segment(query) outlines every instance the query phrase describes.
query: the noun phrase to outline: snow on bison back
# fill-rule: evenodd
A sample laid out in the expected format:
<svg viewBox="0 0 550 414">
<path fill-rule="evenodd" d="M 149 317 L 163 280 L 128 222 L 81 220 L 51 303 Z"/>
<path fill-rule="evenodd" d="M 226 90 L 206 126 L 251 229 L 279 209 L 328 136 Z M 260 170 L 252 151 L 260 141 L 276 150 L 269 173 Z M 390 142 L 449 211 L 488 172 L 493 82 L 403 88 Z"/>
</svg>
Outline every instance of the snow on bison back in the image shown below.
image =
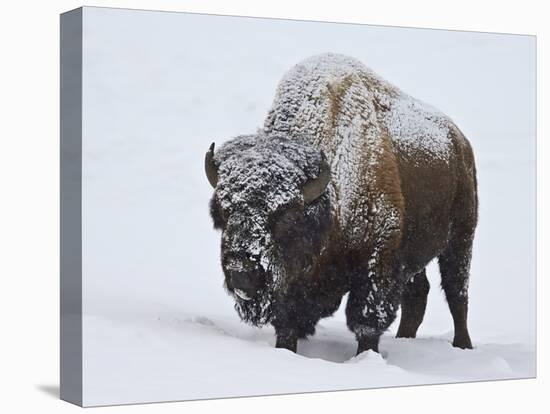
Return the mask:
<svg viewBox="0 0 550 414">
<path fill-rule="evenodd" d="M 448 117 L 431 107 L 407 95 L 381 78 L 357 60 L 342 55 L 325 54 L 307 59 L 290 69 L 281 81 L 263 128 L 255 134 L 233 138 L 215 152 L 213 143 L 205 158 L 206 175 L 215 192 L 209 205 L 214 226 L 222 231 L 221 251 L 226 291 L 235 298 L 235 308 L 242 320 L 257 326 L 270 323 L 274 326 L 277 338 L 276 346 L 296 351 L 297 339 L 312 335 L 320 318 L 332 315 L 338 308 L 344 294 L 350 292 L 346 308 L 347 324 L 358 340 L 357 353 L 370 349 L 377 351 L 380 336 L 394 320 L 398 307 L 403 308 L 398 337 L 414 337 L 424 315 L 429 286 L 424 267 L 433 259 L 438 258 L 443 287 L 454 322 L 454 347 L 472 348 L 467 326 L 468 282 L 472 245 L 477 219 L 477 191 L 474 158 L 469 142 Z"/>
</svg>

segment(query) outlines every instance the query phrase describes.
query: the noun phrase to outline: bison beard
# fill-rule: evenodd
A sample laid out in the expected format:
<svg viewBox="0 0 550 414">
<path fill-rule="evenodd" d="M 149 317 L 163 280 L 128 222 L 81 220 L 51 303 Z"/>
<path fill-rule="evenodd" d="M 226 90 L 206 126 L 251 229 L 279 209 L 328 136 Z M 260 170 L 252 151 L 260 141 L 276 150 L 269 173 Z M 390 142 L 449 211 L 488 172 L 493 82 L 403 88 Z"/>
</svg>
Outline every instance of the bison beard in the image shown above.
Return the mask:
<svg viewBox="0 0 550 414">
<path fill-rule="evenodd" d="M 248 300 L 235 296 L 236 301 L 234 307 L 242 320 L 255 326 L 261 326 L 271 322 L 272 318 L 272 305 L 274 301 L 273 289 L 267 288 L 262 291 L 258 297 Z"/>
<path fill-rule="evenodd" d="M 327 54 L 307 59 L 290 70 L 279 84 L 273 105 L 262 128 L 257 134 L 233 138 L 216 151 L 213 144 L 205 156 L 205 173 L 215 191 L 209 208 L 216 228 L 222 231 L 222 263 L 227 291 L 235 298 L 235 308 L 243 321 L 259 326 L 269 323 L 275 327 L 278 347 L 296 351 L 297 339 L 312 335 L 319 320 L 333 314 L 338 308 L 345 293 L 350 292 L 346 308 L 347 325 L 357 338 L 359 352 L 378 349 L 379 338 L 394 320 L 400 305 L 403 311 L 397 336 L 414 337 L 423 318 L 429 289 L 424 267 L 434 258 L 438 258 L 442 282 L 454 323 L 455 333 L 453 345 L 462 348 L 472 348 L 467 326 L 468 282 L 472 243 L 477 220 L 477 189 L 474 157 L 468 141 L 450 119 L 433 108 L 405 94 L 379 77 L 356 60 L 341 55 Z"/>
<path fill-rule="evenodd" d="M 276 282 L 280 277 L 280 270 L 276 270 L 274 265 L 275 261 L 273 258 L 269 260 L 269 265 L 264 274 L 265 280 L 265 284 L 264 288 L 260 290 L 256 296 L 244 298 L 235 293 L 235 291 L 228 288 L 228 284 L 226 281 L 225 286 L 229 293 L 233 295 L 235 299 L 235 309 L 242 320 L 252 325 L 260 327 L 271 322 L 273 318 L 273 310 L 276 306 Z"/>
</svg>

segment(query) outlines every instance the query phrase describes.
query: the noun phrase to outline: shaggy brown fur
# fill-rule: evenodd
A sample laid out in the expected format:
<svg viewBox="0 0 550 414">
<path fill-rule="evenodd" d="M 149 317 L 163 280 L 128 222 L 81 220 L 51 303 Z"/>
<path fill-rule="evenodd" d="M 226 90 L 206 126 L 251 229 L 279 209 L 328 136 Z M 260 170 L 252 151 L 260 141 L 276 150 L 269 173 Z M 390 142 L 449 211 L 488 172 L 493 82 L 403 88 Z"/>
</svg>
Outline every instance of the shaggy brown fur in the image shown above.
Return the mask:
<svg viewBox="0 0 550 414">
<path fill-rule="evenodd" d="M 264 318 L 276 327 L 277 346 L 295 350 L 297 338 L 312 334 L 318 320 L 333 313 L 337 309 L 344 294 L 349 291 L 346 313 L 348 325 L 358 339 L 358 353 L 368 349 L 378 350 L 379 337 L 394 320 L 398 307 L 402 305 L 402 317 L 397 336 L 414 337 L 423 318 L 429 289 L 425 268 L 434 257 L 439 260 L 442 282 L 455 326 L 454 347 L 472 348 L 467 326 L 468 282 L 472 244 L 477 220 L 477 187 L 473 152 L 467 140 L 450 119 L 436 110 L 405 94 L 379 77 L 359 62 L 343 56 L 328 54 L 308 59 L 292 68 L 281 81 L 263 130 L 257 139 L 248 137 L 245 146 L 237 140 L 214 158 L 221 178 L 224 170 L 235 171 L 227 165 L 244 148 L 273 146 L 273 151 L 285 155 L 289 152 L 284 145 L 277 150 L 280 140 L 323 152 L 330 166 L 331 178 L 326 193 L 308 206 L 296 199 L 266 221 L 273 226 L 267 229 L 277 248 L 277 260 L 285 270 L 284 287 L 272 292 L 270 307 Z M 218 199 L 215 195 L 211 209 L 214 220 L 222 221 Z M 231 179 L 218 186 L 226 193 L 231 193 Z M 226 271 L 228 291 L 232 292 L 231 278 Z M 262 161 L 250 161 L 250 170 Z M 222 256 L 227 257 L 229 249 L 222 249 Z M 305 183 L 295 182 L 297 188 Z M 238 310 L 248 304 L 238 305 Z"/>
</svg>

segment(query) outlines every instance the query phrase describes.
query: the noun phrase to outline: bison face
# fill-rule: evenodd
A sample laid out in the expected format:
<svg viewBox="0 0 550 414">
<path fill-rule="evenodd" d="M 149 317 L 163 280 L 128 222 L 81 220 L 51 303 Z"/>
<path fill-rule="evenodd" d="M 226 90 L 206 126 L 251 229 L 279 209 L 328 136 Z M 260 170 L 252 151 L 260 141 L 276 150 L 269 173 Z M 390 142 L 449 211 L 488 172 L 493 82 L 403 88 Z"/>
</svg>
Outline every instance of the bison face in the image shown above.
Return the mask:
<svg viewBox="0 0 550 414">
<path fill-rule="evenodd" d="M 242 319 L 257 326 L 270 322 L 278 299 L 290 287 L 299 280 L 310 277 L 315 270 L 320 255 L 327 238 L 330 221 L 330 205 L 326 189 L 330 179 L 330 169 L 320 151 L 285 137 L 256 135 L 236 138 L 226 143 L 216 154 L 212 145 L 206 156 L 206 173 L 215 190 L 210 206 L 214 226 L 222 231 L 221 253 L 226 291 L 236 299 L 235 307 Z"/>
</svg>

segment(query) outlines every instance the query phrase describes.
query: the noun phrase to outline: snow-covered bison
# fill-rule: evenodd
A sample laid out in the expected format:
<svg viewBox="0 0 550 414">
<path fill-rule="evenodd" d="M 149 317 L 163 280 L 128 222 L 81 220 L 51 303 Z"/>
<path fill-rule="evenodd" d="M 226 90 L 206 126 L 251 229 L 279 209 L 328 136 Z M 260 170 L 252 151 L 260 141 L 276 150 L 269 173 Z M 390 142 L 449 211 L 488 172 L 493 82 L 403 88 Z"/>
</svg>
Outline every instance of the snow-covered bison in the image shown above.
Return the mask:
<svg viewBox="0 0 550 414">
<path fill-rule="evenodd" d="M 310 58 L 296 65 L 283 77 L 262 129 L 255 134 L 235 137 L 215 151 L 213 143 L 205 157 L 206 176 L 215 190 L 210 206 L 214 226 L 222 231 L 221 252 L 226 291 L 236 299 L 235 307 L 242 320 L 258 326 L 271 322 L 276 332 L 276 346 L 296 351 L 298 339 L 314 333 L 317 322 L 337 310 L 344 295 L 349 292 L 346 310 L 347 324 L 358 340 L 357 353 L 370 349 L 377 351 L 380 336 L 394 320 L 400 305 L 402 314 L 397 337 L 414 337 L 424 315 L 429 287 L 425 268 L 432 259 L 438 258 L 442 284 L 454 322 L 454 347 L 472 348 L 467 326 L 468 286 L 470 260 L 477 217 L 476 174 L 472 150 L 466 138 L 448 117 L 429 106 L 407 95 L 381 78 L 357 60 L 342 55 L 325 54 Z"/>
</svg>

